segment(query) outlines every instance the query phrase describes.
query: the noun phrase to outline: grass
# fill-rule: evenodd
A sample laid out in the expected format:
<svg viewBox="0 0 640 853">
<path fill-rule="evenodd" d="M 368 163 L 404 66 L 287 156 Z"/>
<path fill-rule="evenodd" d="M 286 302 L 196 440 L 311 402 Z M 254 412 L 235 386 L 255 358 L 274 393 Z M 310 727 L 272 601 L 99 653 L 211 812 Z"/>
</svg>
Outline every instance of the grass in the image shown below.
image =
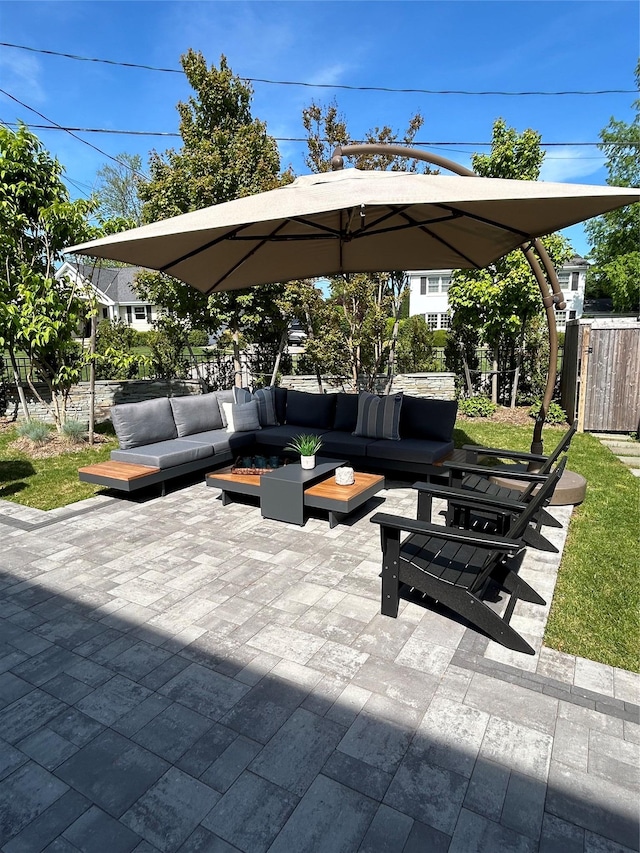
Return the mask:
<svg viewBox="0 0 640 853">
<path fill-rule="evenodd" d="M 118 446 L 112 429 L 101 426 L 96 431 L 109 436 L 109 441 L 92 449 L 86 446 L 79 450 L 48 458 L 40 459 L 8 447 L 18 437 L 15 429 L 0 432 L 0 499 L 10 500 L 22 505 L 43 510 L 49 510 L 60 507 L 91 497 L 101 490 L 102 486 L 79 482 L 77 468 L 108 459 L 111 450 Z"/>
<path fill-rule="evenodd" d="M 568 468 L 584 476 L 588 483 L 585 501 L 574 509 L 560 566 L 553 602 L 544 640 L 546 646 L 568 653 L 632 671 L 640 671 L 640 573 L 638 569 L 638 546 L 640 483 L 610 451 L 590 434 L 577 434 L 573 438 L 568 457 Z M 490 423 L 461 422 L 454 436 L 457 445 L 470 442 L 490 446 L 529 451 L 533 428 L 508 426 Z M 545 451 L 551 452 L 565 428 L 544 427 Z"/>
<path fill-rule="evenodd" d="M 628 670 L 640 671 L 640 629 L 638 615 L 640 611 L 640 574 L 638 570 L 638 534 L 640 482 L 602 445 L 589 434 L 577 434 L 573 439 L 569 454 L 568 467 L 586 477 L 588 484 L 586 499 L 573 513 L 545 637 L 545 646 Z M 16 436 L 15 429 L 0 434 L 0 498 L 43 510 L 48 510 L 88 498 L 100 491 L 102 487 L 78 482 L 78 467 L 105 459 L 116 444 L 115 438 L 95 449 L 85 449 L 46 459 L 34 459 L 7 447 Z M 469 443 L 529 451 L 533 426 L 521 427 L 486 421 L 459 421 L 453 437 L 457 446 Z M 566 428 L 544 427 L 545 449 L 550 452 Z"/>
</svg>

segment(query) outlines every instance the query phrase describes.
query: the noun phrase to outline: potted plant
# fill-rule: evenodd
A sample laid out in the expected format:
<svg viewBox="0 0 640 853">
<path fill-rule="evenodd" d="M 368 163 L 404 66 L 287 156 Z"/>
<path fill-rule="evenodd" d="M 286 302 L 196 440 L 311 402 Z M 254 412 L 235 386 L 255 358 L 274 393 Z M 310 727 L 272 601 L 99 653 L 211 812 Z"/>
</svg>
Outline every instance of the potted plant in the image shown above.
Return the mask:
<svg viewBox="0 0 640 853">
<path fill-rule="evenodd" d="M 301 434 L 293 438 L 285 448 L 285 450 L 292 450 L 301 454 L 300 464 L 303 469 L 313 469 L 315 466 L 315 455 L 322 446 L 322 440 L 320 436 L 309 434 Z"/>
</svg>

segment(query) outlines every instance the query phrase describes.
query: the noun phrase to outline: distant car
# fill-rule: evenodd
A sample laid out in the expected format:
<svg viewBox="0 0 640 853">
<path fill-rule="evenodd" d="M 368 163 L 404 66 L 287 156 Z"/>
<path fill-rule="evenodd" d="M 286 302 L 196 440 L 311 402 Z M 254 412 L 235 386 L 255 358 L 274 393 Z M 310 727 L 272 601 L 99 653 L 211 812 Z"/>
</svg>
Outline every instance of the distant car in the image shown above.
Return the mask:
<svg viewBox="0 0 640 853">
<path fill-rule="evenodd" d="M 302 345 L 306 342 L 307 334 L 303 329 L 298 321 L 293 321 L 289 327 L 288 338 L 289 343 L 295 345 Z"/>
</svg>

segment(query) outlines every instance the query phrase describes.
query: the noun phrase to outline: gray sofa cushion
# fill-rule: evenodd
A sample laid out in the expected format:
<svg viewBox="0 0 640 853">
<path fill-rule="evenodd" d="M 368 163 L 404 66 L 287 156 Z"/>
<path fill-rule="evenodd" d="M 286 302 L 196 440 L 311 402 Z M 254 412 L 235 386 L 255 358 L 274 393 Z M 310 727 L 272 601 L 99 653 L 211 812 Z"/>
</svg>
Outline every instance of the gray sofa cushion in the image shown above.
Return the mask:
<svg viewBox="0 0 640 853">
<path fill-rule="evenodd" d="M 293 438 L 298 435 L 304 434 L 315 435 L 321 435 L 322 432 L 314 428 L 294 425 L 282 425 L 274 427 L 265 427 L 255 434 L 255 439 L 258 444 L 262 446 L 277 448 L 282 449 Z"/>
<path fill-rule="evenodd" d="M 292 390 L 288 390 L 286 404 L 286 424 L 314 428 L 317 433 L 332 429 L 334 421 L 335 403 L 335 395 L 314 394 Z"/>
<path fill-rule="evenodd" d="M 176 438 L 177 432 L 171 406 L 168 398 L 160 398 L 140 402 L 115 405 L 111 407 L 111 418 L 120 446 L 121 451 L 153 443 Z"/>
<path fill-rule="evenodd" d="M 254 434 L 249 432 L 230 433 L 223 429 L 211 430 L 205 432 L 194 434 L 184 438 L 184 442 L 192 442 L 198 444 L 212 445 L 215 454 L 239 451 L 251 447 L 254 441 Z"/>
<path fill-rule="evenodd" d="M 223 410 L 222 403 L 227 402 L 233 403 L 234 401 L 233 389 L 225 389 L 212 392 L 217 398 L 219 404 L 223 427 L 227 428 L 227 423 L 225 415 Z"/>
<path fill-rule="evenodd" d="M 398 441 L 385 439 L 372 442 L 367 447 L 367 458 L 388 460 L 406 463 L 412 463 L 431 464 L 442 459 L 454 449 L 454 441 L 432 441 L 421 439 L 402 439 Z"/>
<path fill-rule="evenodd" d="M 208 430 L 215 430 L 223 428 L 223 423 L 218 399 L 215 393 L 199 394 L 170 398 L 170 404 L 172 409 L 178 436 L 182 437 Z"/>
<path fill-rule="evenodd" d="M 213 456 L 213 445 L 201 444 L 180 439 L 174 439 L 154 443 L 128 450 L 115 450 L 111 452 L 111 459 L 116 461 L 133 463 L 163 469 L 169 468 Z"/>
<path fill-rule="evenodd" d="M 402 438 L 411 438 L 433 440 L 450 441 L 455 423 L 458 405 L 456 400 L 452 401 L 412 397 L 405 395 L 403 400 L 400 419 L 400 434 Z"/>
<path fill-rule="evenodd" d="M 331 431 L 322 435 L 323 444 L 320 452 L 324 455 L 333 455 L 339 458 L 343 456 L 350 459 L 352 457 L 364 457 L 367 451 L 367 447 L 376 440 L 364 437 L 356 436 L 349 432 L 339 431 Z"/>
</svg>

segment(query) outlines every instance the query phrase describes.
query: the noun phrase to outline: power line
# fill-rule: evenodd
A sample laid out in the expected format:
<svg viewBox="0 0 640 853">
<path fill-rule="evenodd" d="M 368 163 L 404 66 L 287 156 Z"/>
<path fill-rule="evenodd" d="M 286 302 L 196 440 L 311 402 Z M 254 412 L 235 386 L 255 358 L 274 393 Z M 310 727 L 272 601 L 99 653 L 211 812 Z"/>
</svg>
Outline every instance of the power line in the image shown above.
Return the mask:
<svg viewBox="0 0 640 853">
<path fill-rule="evenodd" d="M 141 136 L 180 138 L 180 132 L 126 130 L 109 128 L 93 128 L 70 126 L 29 124 L 30 128 L 48 130 L 90 133 Z M 482 147 L 490 147 L 492 142 L 462 141 L 413 141 L 412 145 L 439 147 L 459 146 Z M 540 145 L 545 148 L 558 147 L 596 147 L 602 144 L 601 142 L 567 141 L 563 142 L 546 142 L 540 141 Z M 308 137 L 272 137 L 276 142 L 295 142 L 306 143 Z M 640 143 L 630 141 L 626 143 L 615 143 L 621 147 L 634 146 L 639 146 Z M 333 140 L 322 139 L 318 141 L 332 144 Z M 11 126 L 18 126 L 18 122 L 4 122 Z M 354 144 L 365 140 L 354 140 Z"/>
<path fill-rule="evenodd" d="M 344 84 L 314 83 L 302 81 L 274 80 L 263 78 L 241 77 L 239 78 L 250 83 L 259 83 L 271 85 L 294 86 L 323 89 L 335 89 L 351 91 L 362 91 L 408 94 L 475 96 L 503 96 L 507 97 L 538 96 L 592 96 L 618 94 L 637 94 L 635 89 L 576 90 L 548 91 L 539 90 L 525 91 L 509 91 L 493 90 L 481 91 L 459 90 L 436 90 L 421 88 L 399 88 L 376 86 L 359 86 Z M 0 41 L 0 46 L 23 50 L 41 54 L 61 57 L 79 61 L 100 63 L 118 67 L 134 68 L 156 72 L 184 74 L 183 69 L 159 67 L 143 64 L 83 56 Z"/>
<path fill-rule="evenodd" d="M 78 136 L 73 132 L 63 127 L 34 108 L 28 105 L 4 90 L 0 87 L 0 92 L 23 107 L 36 114 L 46 121 L 60 130 L 64 130 L 71 136 L 109 159 L 130 170 L 137 176 L 144 180 L 148 180 L 147 176 L 131 167 L 130 165 L 109 154 L 86 140 Z"/>
</svg>

